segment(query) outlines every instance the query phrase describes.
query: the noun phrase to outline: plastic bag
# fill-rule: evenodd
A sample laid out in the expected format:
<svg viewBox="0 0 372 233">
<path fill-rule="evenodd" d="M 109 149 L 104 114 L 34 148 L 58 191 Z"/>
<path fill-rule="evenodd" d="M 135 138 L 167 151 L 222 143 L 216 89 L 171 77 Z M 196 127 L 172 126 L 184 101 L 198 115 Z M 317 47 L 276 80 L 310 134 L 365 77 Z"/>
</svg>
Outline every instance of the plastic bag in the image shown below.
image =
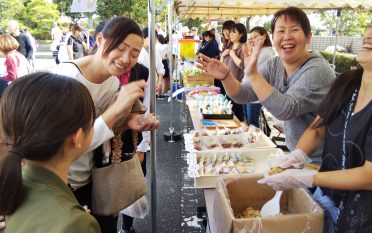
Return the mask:
<svg viewBox="0 0 372 233">
<path fill-rule="evenodd" d="M 146 196 L 143 196 L 134 203 L 125 209 L 119 212 L 121 213 L 134 218 L 139 218 L 143 219 L 149 212 L 149 207 L 148 202 Z"/>
</svg>

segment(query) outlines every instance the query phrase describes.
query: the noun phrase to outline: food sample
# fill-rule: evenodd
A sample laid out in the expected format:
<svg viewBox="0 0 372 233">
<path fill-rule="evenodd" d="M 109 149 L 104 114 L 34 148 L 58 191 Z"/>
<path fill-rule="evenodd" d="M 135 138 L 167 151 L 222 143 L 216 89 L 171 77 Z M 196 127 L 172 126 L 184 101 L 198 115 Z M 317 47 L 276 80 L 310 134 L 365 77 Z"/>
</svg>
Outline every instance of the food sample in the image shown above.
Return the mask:
<svg viewBox="0 0 372 233">
<path fill-rule="evenodd" d="M 280 173 L 284 171 L 284 169 L 280 167 L 273 167 L 268 170 L 268 175 L 270 176 Z"/>
<path fill-rule="evenodd" d="M 236 218 L 257 218 L 261 217 L 261 215 L 260 210 L 256 210 L 251 207 L 246 208 L 242 213 L 236 215 Z"/>
<path fill-rule="evenodd" d="M 191 170 L 200 176 L 203 175 L 210 175 L 229 174 L 252 173 L 254 170 L 254 163 L 253 159 L 249 158 L 249 157 L 238 152 L 233 153 L 218 153 L 206 156 L 202 154 L 198 155 L 196 162 L 198 165 L 196 171 L 194 165 L 189 163 L 189 170 Z"/>
</svg>

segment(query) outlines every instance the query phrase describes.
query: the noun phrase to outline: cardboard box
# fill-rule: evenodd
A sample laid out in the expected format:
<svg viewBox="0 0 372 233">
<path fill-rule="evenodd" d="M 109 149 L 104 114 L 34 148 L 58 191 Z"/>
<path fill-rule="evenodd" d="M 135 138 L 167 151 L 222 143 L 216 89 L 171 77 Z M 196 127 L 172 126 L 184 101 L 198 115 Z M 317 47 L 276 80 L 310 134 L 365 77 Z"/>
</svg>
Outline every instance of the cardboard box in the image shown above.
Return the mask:
<svg viewBox="0 0 372 233">
<path fill-rule="evenodd" d="M 185 86 L 188 85 L 214 85 L 214 78 L 211 76 L 204 74 L 199 75 L 201 76 L 185 76 L 183 81 L 184 81 Z"/>
<path fill-rule="evenodd" d="M 257 180 L 262 177 L 259 175 L 250 174 L 241 176 L 218 178 L 217 185 L 213 216 L 216 227 L 218 233 L 238 232 L 271 233 L 323 233 L 323 222 L 324 214 L 322 208 L 316 203 L 305 189 L 294 189 L 283 192 L 281 200 L 281 214 L 264 218 L 254 218 L 236 219 L 235 215 L 242 212 L 245 208 L 251 207 L 256 210 L 260 210 L 264 204 L 274 196 L 275 192 L 270 186 L 257 184 Z"/>
</svg>

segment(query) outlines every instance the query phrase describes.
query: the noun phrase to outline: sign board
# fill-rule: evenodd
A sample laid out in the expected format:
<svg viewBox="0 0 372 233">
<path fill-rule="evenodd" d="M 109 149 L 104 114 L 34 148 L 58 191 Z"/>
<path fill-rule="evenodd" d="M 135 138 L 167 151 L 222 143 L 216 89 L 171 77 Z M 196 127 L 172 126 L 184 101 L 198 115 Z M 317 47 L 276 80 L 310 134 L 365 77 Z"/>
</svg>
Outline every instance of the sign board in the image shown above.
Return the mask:
<svg viewBox="0 0 372 233">
<path fill-rule="evenodd" d="M 93 12 L 96 10 L 96 6 L 97 0 L 73 0 L 73 1 L 70 12 L 76 13 L 79 12 Z"/>
</svg>

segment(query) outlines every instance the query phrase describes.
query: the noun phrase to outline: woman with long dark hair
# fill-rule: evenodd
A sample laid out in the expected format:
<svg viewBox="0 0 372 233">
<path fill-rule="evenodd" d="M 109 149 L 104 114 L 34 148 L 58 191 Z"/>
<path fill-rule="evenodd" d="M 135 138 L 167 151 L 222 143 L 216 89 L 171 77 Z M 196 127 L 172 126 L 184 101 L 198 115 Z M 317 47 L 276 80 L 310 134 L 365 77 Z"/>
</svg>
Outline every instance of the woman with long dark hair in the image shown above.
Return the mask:
<svg viewBox="0 0 372 233">
<path fill-rule="evenodd" d="M 97 222 L 77 201 L 67 184 L 68 170 L 73 161 L 79 158 L 90 146 L 93 135 L 93 124 L 95 117 L 95 109 L 91 96 L 86 87 L 77 81 L 64 76 L 47 73 L 35 73 L 16 80 L 6 89 L 1 99 L 0 110 L 1 119 L 0 124 L 4 141 L 9 147 L 7 154 L 1 155 L 0 164 L 0 215 L 6 215 L 6 227 L 4 232 L 54 232 L 58 233 L 73 232 L 83 232 L 96 233 L 101 232 Z M 66 105 L 66 99 L 72 100 Z"/>
<path fill-rule="evenodd" d="M 322 206 L 325 210 L 326 216 L 325 232 L 369 232 L 372 224 L 372 133 L 372 24 L 369 24 L 363 38 L 362 47 L 356 58 L 362 68 L 344 73 L 334 83 L 319 109 L 319 115 L 301 137 L 296 147 L 304 156 L 313 154 L 324 140 L 323 159 L 319 174 L 315 171 L 295 169 L 287 169 L 283 173 L 262 179 L 259 183 L 266 183 L 278 190 L 306 187 L 318 187 L 313 196 Z M 298 163 L 303 163 L 303 158 L 287 154 L 286 160 L 279 165 L 285 168 L 290 167 L 297 167 Z"/>
</svg>

